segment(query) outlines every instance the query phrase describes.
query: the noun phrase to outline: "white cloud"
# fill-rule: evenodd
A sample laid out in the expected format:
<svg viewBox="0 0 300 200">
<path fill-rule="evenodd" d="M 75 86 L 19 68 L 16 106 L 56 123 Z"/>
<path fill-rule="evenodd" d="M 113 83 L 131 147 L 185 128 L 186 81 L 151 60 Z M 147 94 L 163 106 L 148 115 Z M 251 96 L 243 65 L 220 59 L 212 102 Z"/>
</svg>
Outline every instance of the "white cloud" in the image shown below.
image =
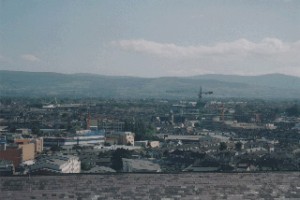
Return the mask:
<svg viewBox="0 0 300 200">
<path fill-rule="evenodd" d="M 24 54 L 20 56 L 22 57 L 21 58 L 27 61 L 33 62 L 37 62 L 41 60 L 36 56 L 32 54 Z"/>
<path fill-rule="evenodd" d="M 170 43 L 160 43 L 141 39 L 139 40 L 126 40 L 114 41 L 112 44 L 119 47 L 124 50 L 139 52 L 143 53 L 156 55 L 161 57 L 172 58 L 198 58 L 204 56 L 227 56 L 232 55 L 239 56 L 262 55 L 275 55 L 287 53 L 295 49 L 300 52 L 300 41 L 291 44 L 282 42 L 282 41 L 276 38 L 266 38 L 261 41 L 257 43 L 250 41 L 246 39 L 241 39 L 231 42 L 226 42 L 218 43 L 212 46 L 199 45 L 197 46 L 181 46 Z"/>
<path fill-rule="evenodd" d="M 166 75 L 182 75 L 186 76 L 191 75 L 209 73 L 238 74 L 249 74 L 253 75 L 257 74 L 276 73 L 282 73 L 300 76 L 300 40 L 295 42 L 290 43 L 284 42 L 276 38 L 265 38 L 258 42 L 254 42 L 243 38 L 230 42 L 222 42 L 211 45 L 204 45 L 182 46 L 170 43 L 160 43 L 141 39 L 139 40 L 123 40 L 111 42 L 114 46 L 128 52 L 136 52 L 148 55 L 152 55 L 161 59 L 152 59 L 156 66 L 160 66 L 164 65 L 164 68 Z M 145 66 L 145 64 L 141 62 L 141 66 Z"/>
<path fill-rule="evenodd" d="M 213 72 L 211 73 L 243 74 L 282 73 L 300 75 L 300 48 L 300 40 L 292 43 L 284 42 L 276 38 L 265 38 L 258 42 L 253 42 L 243 38 L 230 42 L 221 42 L 210 46 L 206 45 L 182 46 L 170 43 L 160 43 L 141 39 L 139 40 L 127 40 L 113 41 L 113 45 L 124 50 L 153 55 L 159 57 L 158 62 L 170 61 L 166 65 L 169 69 L 170 74 L 175 74 L 190 75 L 200 73 Z"/>
</svg>

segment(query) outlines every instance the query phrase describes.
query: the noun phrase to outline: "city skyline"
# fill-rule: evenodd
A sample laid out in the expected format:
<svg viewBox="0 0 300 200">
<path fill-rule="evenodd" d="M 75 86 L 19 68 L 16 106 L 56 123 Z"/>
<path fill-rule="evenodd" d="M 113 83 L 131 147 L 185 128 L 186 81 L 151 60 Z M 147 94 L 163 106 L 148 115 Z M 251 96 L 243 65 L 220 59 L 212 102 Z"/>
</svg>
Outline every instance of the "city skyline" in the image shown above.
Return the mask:
<svg viewBox="0 0 300 200">
<path fill-rule="evenodd" d="M 173 1 L 70 1 L 21 1 L 15 0 L 9 1 L 1 0 L 0 5 L 0 70 L 33 71 L 67 73 L 92 73 L 106 75 L 150 77 L 175 76 L 190 76 L 202 74 L 219 74 L 256 75 L 278 73 L 296 76 L 300 76 L 300 41 L 299 12 L 300 2 L 291 0 L 265 0 L 247 1 L 243 0 L 221 1 Z"/>
</svg>

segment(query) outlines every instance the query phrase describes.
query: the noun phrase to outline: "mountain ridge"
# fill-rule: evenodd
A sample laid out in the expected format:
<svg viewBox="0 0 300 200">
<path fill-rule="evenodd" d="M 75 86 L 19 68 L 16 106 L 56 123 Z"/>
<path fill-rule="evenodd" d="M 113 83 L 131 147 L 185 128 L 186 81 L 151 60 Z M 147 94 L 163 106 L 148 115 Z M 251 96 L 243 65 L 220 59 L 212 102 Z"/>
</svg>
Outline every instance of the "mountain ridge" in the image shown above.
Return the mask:
<svg viewBox="0 0 300 200">
<path fill-rule="evenodd" d="M 224 75 L 218 74 L 211 74 L 186 77 L 167 77 L 149 78 L 126 76 L 110 76 L 95 74 L 84 73 L 68 74 L 49 72 L 34 72 L 18 71 L 0 70 L 0 97 L 11 96 L 35 96 L 33 97 L 46 96 L 77 97 L 97 97 L 120 98 L 165 98 L 196 99 L 200 85 L 205 90 L 209 90 L 214 91 L 214 97 L 219 98 L 253 98 L 268 99 L 272 98 L 291 99 L 300 99 L 300 77 L 278 74 L 271 74 L 255 76 Z"/>
</svg>

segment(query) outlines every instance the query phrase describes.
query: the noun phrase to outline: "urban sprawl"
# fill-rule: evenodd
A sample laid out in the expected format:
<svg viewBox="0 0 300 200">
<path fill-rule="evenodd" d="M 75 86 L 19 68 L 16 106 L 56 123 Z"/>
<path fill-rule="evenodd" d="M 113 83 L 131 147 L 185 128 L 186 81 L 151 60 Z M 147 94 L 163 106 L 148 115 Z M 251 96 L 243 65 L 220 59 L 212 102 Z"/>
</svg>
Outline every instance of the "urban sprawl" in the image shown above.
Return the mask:
<svg viewBox="0 0 300 200">
<path fill-rule="evenodd" d="M 165 173 L 180 172 L 248 172 L 271 171 L 298 171 L 300 167 L 300 111 L 299 102 L 290 100 L 220 99 L 213 99 L 213 92 L 203 92 L 201 88 L 197 99 L 185 100 L 171 100 L 149 99 L 132 100 L 89 98 L 80 99 L 36 98 L 1 98 L 0 102 L 0 175 L 50 174 L 71 173 L 104 173 L 127 172 L 161 172 Z"/>
</svg>

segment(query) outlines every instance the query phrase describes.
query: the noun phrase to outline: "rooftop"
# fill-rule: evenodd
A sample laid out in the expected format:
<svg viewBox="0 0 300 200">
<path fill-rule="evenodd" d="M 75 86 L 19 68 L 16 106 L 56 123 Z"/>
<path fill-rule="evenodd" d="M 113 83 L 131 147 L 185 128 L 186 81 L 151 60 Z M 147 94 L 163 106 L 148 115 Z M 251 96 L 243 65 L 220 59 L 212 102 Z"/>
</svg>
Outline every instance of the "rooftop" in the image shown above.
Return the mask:
<svg viewBox="0 0 300 200">
<path fill-rule="evenodd" d="M 58 155 L 54 155 L 56 156 L 51 156 L 43 157 L 38 160 L 36 164 L 39 165 L 44 164 L 42 163 L 47 163 L 57 165 L 62 165 L 68 161 L 68 160 L 72 158 L 76 158 L 75 156 L 69 155 L 64 155 L 62 156 Z"/>
</svg>

